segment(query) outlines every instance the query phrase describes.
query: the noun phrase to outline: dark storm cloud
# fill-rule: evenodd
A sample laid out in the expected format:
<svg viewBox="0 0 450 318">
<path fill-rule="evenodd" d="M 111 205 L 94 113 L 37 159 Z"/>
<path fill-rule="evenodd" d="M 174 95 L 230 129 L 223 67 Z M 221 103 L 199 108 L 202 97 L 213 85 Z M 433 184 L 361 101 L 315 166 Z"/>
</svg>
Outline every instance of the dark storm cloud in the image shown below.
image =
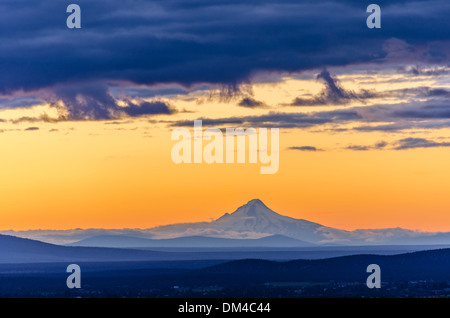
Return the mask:
<svg viewBox="0 0 450 318">
<path fill-rule="evenodd" d="M 107 119 L 111 119 L 119 117 L 119 108 L 115 99 L 108 91 L 106 85 L 100 84 L 84 84 L 80 85 L 74 85 L 58 87 L 55 90 L 54 100 L 50 99 L 50 103 L 56 108 L 60 108 L 58 102 L 62 101 L 63 105 L 61 111 L 65 116 L 64 112 L 67 112 L 67 116 L 69 120 Z"/>
<path fill-rule="evenodd" d="M 0 98 L 0 109 L 3 108 L 17 108 L 31 106 L 36 105 L 42 103 L 42 101 L 36 98 Z"/>
<path fill-rule="evenodd" d="M 348 90 L 344 89 L 339 83 L 337 79 L 332 77 L 330 73 L 326 70 L 323 70 L 319 75 L 318 73 L 317 79 L 322 81 L 325 85 L 325 89 L 316 96 L 311 98 L 302 98 L 298 97 L 293 101 L 291 105 L 296 106 L 306 106 L 327 105 L 331 104 L 332 105 L 345 104 L 352 100 L 358 100 L 362 101 L 365 99 L 377 97 L 376 93 L 365 90 L 359 92 L 355 92 Z"/>
<path fill-rule="evenodd" d="M 216 83 L 233 85 L 246 82 L 257 71 L 293 71 L 374 61 L 382 62 L 385 57 L 405 61 L 441 62 L 448 60 L 450 31 L 450 5 L 449 1 L 431 0 L 406 1 L 382 0 L 376 2 L 382 7 L 382 30 L 371 30 L 366 27 L 366 7 L 373 1 L 359 0 L 334 1 L 322 0 L 250 0 L 246 1 L 228 0 L 198 0 L 194 1 L 170 0 L 159 1 L 121 0 L 76 1 L 82 9 L 82 30 L 68 30 L 65 25 L 67 1 L 45 0 L 34 2 L 27 0 L 3 0 L 0 4 L 0 42 L 0 92 L 7 93 L 20 89 L 29 90 L 53 86 L 57 84 L 97 80 L 123 80 L 138 84 L 177 83 L 188 86 L 197 83 Z M 91 112 L 95 117 L 110 117 L 110 110 L 100 105 L 107 101 L 101 100 Z M 398 41 L 385 42 L 395 37 Z"/>
</svg>

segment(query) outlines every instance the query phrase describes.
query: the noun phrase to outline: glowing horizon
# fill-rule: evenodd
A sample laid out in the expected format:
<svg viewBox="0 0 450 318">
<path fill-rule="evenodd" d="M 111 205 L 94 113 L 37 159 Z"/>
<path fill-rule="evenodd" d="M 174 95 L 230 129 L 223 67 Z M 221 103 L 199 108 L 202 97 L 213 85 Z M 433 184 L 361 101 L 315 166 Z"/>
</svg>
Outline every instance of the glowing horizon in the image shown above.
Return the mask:
<svg viewBox="0 0 450 318">
<path fill-rule="evenodd" d="M 259 198 L 277 213 L 345 230 L 401 227 L 426 231 L 450 231 L 450 165 L 450 69 L 448 61 L 450 54 L 448 3 L 441 1 L 390 2 L 381 4 L 381 25 L 368 23 L 367 5 L 354 1 L 253 1 L 243 4 L 232 2 L 153 2 L 138 0 L 125 3 L 118 1 L 78 1 L 82 13 L 76 24 L 67 23 L 67 5 L 49 0 L 43 0 L 39 6 L 28 6 L 26 11 L 12 1 L 1 4 L 6 31 L 0 35 L 5 47 L 0 56 L 0 141 L 0 230 L 98 228 L 149 228 L 157 225 L 204 221 L 234 210 L 252 198 Z M 279 149 L 271 149 L 279 156 L 278 172 L 261 176 L 262 163 L 174 164 L 171 154 L 176 141 L 170 139 L 175 128 L 191 132 L 196 119 L 202 119 L 203 128 L 222 132 L 227 128 L 279 129 Z M 270 153 L 268 147 L 258 150 L 258 159 Z"/>
<path fill-rule="evenodd" d="M 357 92 L 364 88 L 378 95 L 370 99 L 338 105 L 314 106 L 284 106 L 298 96 L 298 89 L 302 88 L 305 98 L 319 94 L 324 86 L 315 79 L 317 71 L 298 79 L 287 77 L 275 81 L 251 84 L 252 98 L 265 105 L 253 109 L 236 105 L 240 98 L 239 94 L 224 100 L 208 91 L 194 91 L 187 94 L 165 97 L 166 101 L 178 110 L 175 114 L 133 118 L 127 117 L 114 120 L 66 121 L 41 120 L 43 113 L 48 117 L 56 116 L 50 106 L 7 109 L 0 113 L 6 122 L 1 136 L 4 164 L 0 169 L 3 176 L 1 209 L 2 217 L 0 227 L 4 230 L 95 228 L 147 228 L 165 224 L 204 221 L 232 211 L 252 198 L 259 198 L 277 213 L 341 229 L 384 228 L 398 227 L 428 231 L 450 231 L 449 203 L 446 197 L 448 167 L 445 160 L 450 151 L 446 140 L 450 140 L 450 129 L 445 127 L 410 127 L 392 132 L 382 127 L 393 123 L 380 118 L 372 123 L 352 118 L 300 127 L 280 127 L 280 170 L 274 175 L 260 176 L 258 164 L 174 164 L 170 159 L 171 149 L 176 142 L 170 140 L 172 124 L 186 122 L 186 128 L 196 118 L 225 120 L 224 124 L 202 127 L 258 127 L 258 123 L 226 124 L 226 118 L 255 118 L 280 113 L 328 117 L 334 117 L 333 111 L 349 111 L 355 109 L 362 114 L 373 117 L 386 115 L 376 107 L 380 104 L 401 108 L 409 106 L 408 96 L 393 94 L 384 96 L 385 91 L 416 89 L 424 86 L 441 88 L 448 86 L 448 76 L 443 76 L 432 82 L 427 78 L 417 79 L 411 84 L 408 74 L 402 77 L 389 72 L 370 75 L 343 69 L 335 76 L 346 91 Z M 398 142 L 412 136 L 440 143 L 430 145 L 403 145 Z M 355 85 L 354 77 L 370 79 L 373 84 Z M 273 104 L 277 95 L 283 95 L 278 104 Z M 29 119 L 13 122 L 18 119 L 36 117 L 34 122 Z M 381 130 L 368 130 L 379 125 Z M 395 85 L 386 86 L 394 78 Z M 223 108 L 230 110 L 224 117 Z M 433 165 L 424 165 L 432 159 Z M 27 200 L 21 199 L 26 192 Z"/>
</svg>

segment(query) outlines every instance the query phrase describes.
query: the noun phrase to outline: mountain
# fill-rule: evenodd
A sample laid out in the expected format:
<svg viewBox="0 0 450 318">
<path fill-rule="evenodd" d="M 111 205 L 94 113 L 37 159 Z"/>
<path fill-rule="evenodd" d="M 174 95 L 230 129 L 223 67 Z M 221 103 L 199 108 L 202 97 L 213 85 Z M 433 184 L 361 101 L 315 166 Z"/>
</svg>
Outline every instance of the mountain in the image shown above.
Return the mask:
<svg viewBox="0 0 450 318">
<path fill-rule="evenodd" d="M 128 236 L 110 235 L 96 236 L 69 244 L 71 246 L 109 247 L 128 248 L 176 247 L 183 248 L 230 248 L 253 247 L 310 247 L 316 245 L 280 235 L 274 235 L 265 237 L 258 239 L 234 239 L 210 237 L 196 236 L 183 237 L 170 239 L 148 239 Z"/>
<path fill-rule="evenodd" d="M 174 237 L 198 235 L 234 238 L 255 238 L 274 235 L 279 235 L 314 244 L 330 245 L 334 244 L 345 245 L 357 245 L 416 244 L 450 244 L 450 233 L 433 233 L 413 231 L 399 228 L 377 229 L 365 229 L 349 231 L 329 227 L 302 219 L 297 219 L 279 214 L 270 209 L 260 199 L 253 199 L 230 214 L 226 213 L 215 221 L 194 223 L 176 224 L 157 227 L 149 230 L 153 237 Z"/>
<path fill-rule="evenodd" d="M 449 277 L 448 269 L 450 264 L 450 249 L 432 250 L 386 256 L 382 255 L 356 255 L 314 260 L 296 260 L 284 262 L 265 260 L 250 259 L 233 261 L 216 265 L 193 272 L 187 279 L 198 277 L 213 284 L 227 282 L 231 283 L 228 277 L 232 277 L 236 285 L 243 281 L 255 283 L 278 282 L 331 282 L 356 282 L 365 283 L 368 276 L 366 269 L 369 264 L 376 264 L 380 266 L 382 281 L 423 281 L 427 280 L 448 281 Z"/>
<path fill-rule="evenodd" d="M 259 239 L 279 235 L 303 242 L 302 244 L 339 245 L 411 245 L 450 244 L 450 233 L 437 233 L 416 231 L 399 228 L 373 229 L 361 229 L 349 231 L 329 227 L 302 219 L 297 219 L 279 214 L 270 209 L 260 199 L 254 199 L 239 208 L 232 213 L 226 213 L 216 220 L 209 222 L 185 223 L 174 224 L 145 229 L 93 229 L 53 230 L 7 231 L 0 232 L 0 234 L 12 235 L 61 245 L 82 242 L 87 239 L 104 236 L 113 236 L 118 245 L 114 246 L 153 246 L 154 242 L 147 239 L 157 240 L 190 237 L 201 237 L 231 239 Z M 205 244 L 205 238 L 191 239 L 190 244 Z M 181 241 L 158 241 L 157 244 L 180 244 L 184 246 Z M 104 237 L 101 246 L 109 246 Z M 216 240 L 217 244 L 225 244 L 224 241 Z M 292 247 L 292 242 L 285 244 Z M 119 236 L 132 238 L 117 238 Z M 203 243 L 197 243 L 200 239 Z M 230 240 L 227 244 L 231 244 Z"/>
<path fill-rule="evenodd" d="M 317 237 L 316 233 L 318 229 L 323 227 L 322 225 L 304 220 L 296 219 L 278 214 L 270 209 L 259 199 L 255 199 L 242 206 L 231 214 L 227 213 L 212 223 L 213 227 L 226 231 L 247 232 L 275 234 L 284 235 L 295 238 L 300 239 L 300 235 L 305 241 L 316 241 Z"/>
<path fill-rule="evenodd" d="M 170 262 L 175 266 L 181 262 L 192 261 L 221 261 L 253 258 L 273 260 L 314 259 L 342 255 L 360 254 L 362 252 L 389 254 L 397 254 L 408 250 L 403 247 L 381 248 L 368 249 L 364 247 L 359 248 L 351 247 L 347 249 L 340 247 L 323 248 L 319 250 L 315 247 L 298 247 L 301 242 L 281 236 L 275 236 L 252 240 L 241 240 L 210 238 L 205 242 L 211 242 L 215 245 L 227 244 L 223 246 L 241 243 L 240 248 L 227 248 L 223 249 L 211 248 L 186 249 L 186 247 L 155 250 L 139 250 L 128 248 L 86 247 L 62 246 L 10 236 L 0 235 L 0 264 L 29 264 L 42 263 L 69 264 L 75 262 L 90 263 L 99 262 L 103 268 L 106 263 L 145 262 L 146 266 L 151 262 L 159 263 L 164 262 Z M 205 244 L 204 238 L 192 237 L 163 240 L 168 246 L 179 246 L 180 242 L 184 244 L 195 242 Z M 128 245 L 137 241 L 148 244 L 147 239 L 143 241 L 128 237 L 121 241 Z M 269 244 L 282 245 L 295 244 L 295 247 L 288 248 L 270 247 Z M 109 237 L 103 237 L 103 242 L 112 245 L 117 244 Z M 156 245 L 162 245 L 157 239 Z M 0 277 L 2 272 L 0 265 Z"/>
<path fill-rule="evenodd" d="M 260 199 L 253 199 L 230 214 L 226 213 L 215 221 L 207 222 L 181 224 L 177 224 L 162 226 L 151 229 L 151 232 L 154 237 L 167 237 L 194 236 L 192 235 L 247 239 L 254 238 L 259 238 L 274 235 L 280 235 L 315 244 L 319 243 L 325 239 L 328 232 L 345 232 L 345 231 L 329 228 L 322 225 L 301 219 L 296 219 L 276 213 L 270 209 Z"/>
<path fill-rule="evenodd" d="M 167 253 L 150 251 L 119 249 L 84 247 L 72 247 L 60 246 L 33 240 L 4 235 L 0 235 L 0 263 L 31 263 L 54 262 L 78 262 L 83 261 L 96 262 L 131 261 L 156 260 L 167 257 Z"/>
</svg>

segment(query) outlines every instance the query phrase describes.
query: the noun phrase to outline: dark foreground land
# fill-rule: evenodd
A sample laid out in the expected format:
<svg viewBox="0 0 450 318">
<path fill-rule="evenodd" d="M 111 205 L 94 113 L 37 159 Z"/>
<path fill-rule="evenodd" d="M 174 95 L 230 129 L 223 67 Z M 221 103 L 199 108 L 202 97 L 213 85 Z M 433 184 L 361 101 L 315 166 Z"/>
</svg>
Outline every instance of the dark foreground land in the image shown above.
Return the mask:
<svg viewBox="0 0 450 318">
<path fill-rule="evenodd" d="M 275 261 L 252 259 L 246 259 L 234 261 L 223 260 L 150 261 L 104 262 L 78 262 L 81 268 L 81 289 L 67 289 L 66 282 L 68 275 L 66 268 L 69 263 L 63 262 L 32 264 L 0 264 L 0 297 L 7 297 L 198 297 L 373 297 L 450 297 L 450 249 L 435 250 L 385 256 L 375 255 L 357 255 L 314 260 Z M 369 289 L 366 285 L 366 280 L 370 273 L 366 273 L 366 269 L 369 264 L 378 264 L 381 268 L 381 277 L 382 285 L 380 289 Z"/>
</svg>

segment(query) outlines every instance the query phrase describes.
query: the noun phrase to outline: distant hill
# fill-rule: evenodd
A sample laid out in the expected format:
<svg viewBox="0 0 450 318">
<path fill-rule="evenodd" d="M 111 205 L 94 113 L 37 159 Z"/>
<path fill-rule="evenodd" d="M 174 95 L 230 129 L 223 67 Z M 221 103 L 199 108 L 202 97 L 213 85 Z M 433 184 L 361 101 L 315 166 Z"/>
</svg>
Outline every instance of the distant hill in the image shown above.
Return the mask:
<svg viewBox="0 0 450 318">
<path fill-rule="evenodd" d="M 297 260 L 285 262 L 280 262 L 252 259 L 233 261 L 213 266 L 192 272 L 187 280 L 196 279 L 200 277 L 211 284 L 216 283 L 230 282 L 230 276 L 237 283 L 242 284 L 243 281 L 256 283 L 285 281 L 292 282 L 327 282 L 331 281 L 354 282 L 360 282 L 365 283 L 367 276 L 366 269 L 369 264 L 378 264 L 381 268 L 381 275 L 382 281 L 410 281 L 427 280 L 450 281 L 450 249 L 433 250 L 387 256 L 377 255 L 357 255 L 315 260 Z"/>
<path fill-rule="evenodd" d="M 83 297 L 101 296 L 108 297 L 141 297 L 145 295 L 152 297 L 216 297 L 310 297 L 314 296 L 347 297 L 413 297 L 448 296 L 450 292 L 449 288 L 450 248 L 388 256 L 370 255 L 358 255 L 315 260 L 299 260 L 284 262 L 253 259 L 225 262 L 216 260 L 212 261 L 201 261 L 197 260 L 178 262 L 171 261 L 159 262 L 92 262 L 94 255 L 88 254 L 90 262 L 79 262 L 83 270 L 83 288 L 79 291 Z M 67 264 L 56 263 L 52 264 L 0 264 L 0 296 L 46 296 L 50 295 L 67 297 L 77 295 L 78 291 L 68 292 L 64 283 L 67 276 L 64 269 Z M 378 264 L 381 268 L 381 290 L 368 289 L 365 284 L 368 274 L 365 270 L 369 264 Z M 95 248 L 78 248 L 60 247 L 58 256 L 57 262 L 68 257 L 61 250 L 73 252 L 80 250 L 69 261 L 77 260 L 81 257 L 85 258 L 88 250 L 101 255 L 107 249 Z M 15 247 L 24 244 L 23 249 L 34 247 L 38 249 L 35 258 L 46 255 L 52 247 L 23 241 L 13 241 Z M 0 237 L 0 241 L 11 243 L 11 238 Z M 0 249 L 1 254 L 7 249 Z"/>
<path fill-rule="evenodd" d="M 280 235 L 274 235 L 257 239 L 234 239 L 210 237 L 198 236 L 183 237 L 170 239 L 148 239 L 136 237 L 113 235 L 104 235 L 88 238 L 68 245 L 71 246 L 109 247 L 130 248 L 172 247 L 195 248 L 230 248 L 253 247 L 311 247 L 316 245 Z"/>
<path fill-rule="evenodd" d="M 276 236 L 253 240 L 243 240 L 248 246 L 236 244 L 242 240 L 222 240 L 208 242 L 224 244 L 228 246 L 232 243 L 239 247 L 192 247 L 165 247 L 143 247 L 139 251 L 139 247 L 129 248 L 90 247 L 68 246 L 61 246 L 10 236 L 0 235 L 0 264 L 23 263 L 74 262 L 115 262 L 144 261 L 174 261 L 197 260 L 219 260 L 223 261 L 254 258 L 274 260 L 315 259 L 346 255 L 352 255 L 364 253 L 389 254 L 397 254 L 416 250 L 436 248 L 435 246 L 384 246 L 377 247 L 373 246 L 359 247 L 321 247 L 313 246 L 301 247 L 297 246 L 289 247 L 278 247 L 275 245 L 286 244 L 298 245 L 299 241 L 280 236 Z M 169 245 L 187 244 L 194 241 L 200 244 L 204 244 L 203 238 L 189 237 L 178 240 L 161 240 Z M 122 242 L 127 245 L 136 242 L 143 243 L 147 246 L 148 241 L 132 238 L 132 243 L 126 237 Z M 160 242 L 152 242 L 160 246 Z M 267 245 L 275 244 L 271 247 Z"/>
<path fill-rule="evenodd" d="M 12 236 L 0 235 L 0 263 L 30 263 L 53 262 L 91 261 L 125 261 L 148 260 L 155 260 L 164 257 L 165 253 L 161 252 L 134 250 L 85 247 L 70 247 L 54 245 L 33 240 L 14 237 Z"/>
</svg>

